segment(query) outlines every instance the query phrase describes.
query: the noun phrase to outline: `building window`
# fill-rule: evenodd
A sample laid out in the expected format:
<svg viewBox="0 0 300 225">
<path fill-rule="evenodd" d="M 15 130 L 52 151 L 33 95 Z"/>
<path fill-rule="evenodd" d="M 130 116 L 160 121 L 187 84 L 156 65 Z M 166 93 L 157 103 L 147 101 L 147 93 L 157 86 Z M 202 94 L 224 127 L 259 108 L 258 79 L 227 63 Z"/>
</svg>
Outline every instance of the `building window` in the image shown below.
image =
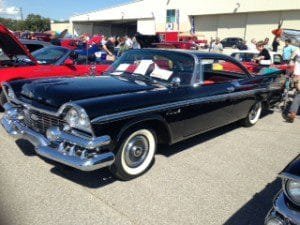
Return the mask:
<svg viewBox="0 0 300 225">
<path fill-rule="evenodd" d="M 168 9 L 167 12 L 167 17 L 166 22 L 169 23 L 175 23 L 176 21 L 176 10 L 174 9 Z"/>
</svg>

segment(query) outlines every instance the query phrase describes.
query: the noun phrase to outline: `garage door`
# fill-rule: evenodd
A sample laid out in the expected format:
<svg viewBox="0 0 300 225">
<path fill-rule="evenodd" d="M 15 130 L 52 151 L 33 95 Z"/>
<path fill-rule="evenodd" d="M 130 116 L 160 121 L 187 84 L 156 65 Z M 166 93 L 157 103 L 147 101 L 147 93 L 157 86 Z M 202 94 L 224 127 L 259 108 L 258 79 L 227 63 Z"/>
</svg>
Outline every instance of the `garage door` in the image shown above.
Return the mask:
<svg viewBox="0 0 300 225">
<path fill-rule="evenodd" d="M 247 18 L 246 14 L 236 14 L 234 15 L 221 15 L 219 16 L 218 31 L 218 36 L 222 39 L 228 37 L 237 37 L 244 38 L 245 34 L 245 30 Z"/>
<path fill-rule="evenodd" d="M 146 19 L 142 20 L 138 20 L 137 25 L 137 31 L 142 34 L 147 35 L 154 35 L 156 32 L 155 21 L 152 19 Z"/>
<path fill-rule="evenodd" d="M 195 22 L 195 32 L 205 36 L 208 40 L 211 37 L 216 37 L 217 33 L 218 20 L 218 16 L 211 15 L 213 16 L 196 16 L 194 20 Z"/>
</svg>

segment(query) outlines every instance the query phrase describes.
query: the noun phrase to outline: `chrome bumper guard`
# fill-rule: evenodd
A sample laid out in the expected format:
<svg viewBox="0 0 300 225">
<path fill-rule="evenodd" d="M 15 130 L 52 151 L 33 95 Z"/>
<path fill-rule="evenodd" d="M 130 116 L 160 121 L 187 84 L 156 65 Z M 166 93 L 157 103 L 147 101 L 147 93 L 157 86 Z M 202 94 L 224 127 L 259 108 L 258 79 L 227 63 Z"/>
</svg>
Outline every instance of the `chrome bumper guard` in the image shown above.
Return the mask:
<svg viewBox="0 0 300 225">
<path fill-rule="evenodd" d="M 282 222 L 281 223 L 281 224 L 286 225 L 300 224 L 300 211 L 291 209 L 288 205 L 284 196 L 283 192 L 281 192 L 275 199 L 273 207 L 268 214 L 265 220 L 265 224 L 268 225 L 268 221 L 275 218 L 276 219 Z"/>
<path fill-rule="evenodd" d="M 22 122 L 22 118 L 17 108 L 13 107 L 9 102 L 5 106 L 5 113 L 0 122 L 8 134 L 18 139 L 25 139 L 31 142 L 35 146 L 35 150 L 38 155 L 83 171 L 92 171 L 109 166 L 114 162 L 115 156 L 112 152 L 98 153 L 101 147 L 109 145 L 111 140 L 109 136 L 103 136 L 96 138 L 80 137 L 65 132 L 56 127 L 48 129 L 47 133 L 47 137 L 25 126 Z M 81 155 L 75 154 L 74 147 L 80 147 L 82 151 Z M 84 154 L 91 150 L 99 150 L 94 154 L 90 155 Z M 52 147 L 54 142 L 58 143 L 58 147 Z M 64 148 L 64 144 L 68 144 L 68 149 Z"/>
</svg>

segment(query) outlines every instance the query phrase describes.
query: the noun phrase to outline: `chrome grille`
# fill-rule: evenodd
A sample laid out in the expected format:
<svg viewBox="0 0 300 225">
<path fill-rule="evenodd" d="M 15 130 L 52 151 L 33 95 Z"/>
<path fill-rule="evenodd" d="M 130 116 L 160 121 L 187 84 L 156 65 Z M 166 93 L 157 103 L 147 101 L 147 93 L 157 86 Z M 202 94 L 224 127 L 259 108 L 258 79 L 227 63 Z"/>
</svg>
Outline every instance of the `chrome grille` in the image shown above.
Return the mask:
<svg viewBox="0 0 300 225">
<path fill-rule="evenodd" d="M 56 126 L 62 128 L 65 123 L 64 121 L 57 117 L 47 114 L 36 111 L 35 110 L 25 109 L 24 112 L 24 124 L 29 128 L 41 133 L 45 134 L 48 128 Z"/>
</svg>

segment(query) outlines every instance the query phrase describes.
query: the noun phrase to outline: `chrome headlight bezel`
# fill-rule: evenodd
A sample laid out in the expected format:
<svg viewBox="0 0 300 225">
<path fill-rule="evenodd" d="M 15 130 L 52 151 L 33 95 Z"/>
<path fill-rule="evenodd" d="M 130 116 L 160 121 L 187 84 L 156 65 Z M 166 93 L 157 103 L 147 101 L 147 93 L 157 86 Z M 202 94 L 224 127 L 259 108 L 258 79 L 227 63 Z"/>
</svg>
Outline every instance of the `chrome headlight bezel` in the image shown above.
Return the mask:
<svg viewBox="0 0 300 225">
<path fill-rule="evenodd" d="M 12 88 L 8 83 L 4 82 L 3 84 L 2 82 L 2 89 L 8 101 L 11 100 L 15 99 L 16 97 L 14 90 Z"/>
<path fill-rule="evenodd" d="M 90 133 L 92 132 L 91 123 L 89 118 L 87 114 L 83 108 L 76 106 L 77 107 L 73 106 L 67 109 L 64 119 L 67 124 L 72 128 L 73 128 L 86 132 Z"/>
<path fill-rule="evenodd" d="M 287 178 L 283 180 L 283 187 L 284 193 L 289 200 L 294 204 L 298 206 L 300 206 L 300 180 L 293 179 L 289 178 Z M 295 190 L 299 193 L 297 197 L 295 195 Z"/>
</svg>

